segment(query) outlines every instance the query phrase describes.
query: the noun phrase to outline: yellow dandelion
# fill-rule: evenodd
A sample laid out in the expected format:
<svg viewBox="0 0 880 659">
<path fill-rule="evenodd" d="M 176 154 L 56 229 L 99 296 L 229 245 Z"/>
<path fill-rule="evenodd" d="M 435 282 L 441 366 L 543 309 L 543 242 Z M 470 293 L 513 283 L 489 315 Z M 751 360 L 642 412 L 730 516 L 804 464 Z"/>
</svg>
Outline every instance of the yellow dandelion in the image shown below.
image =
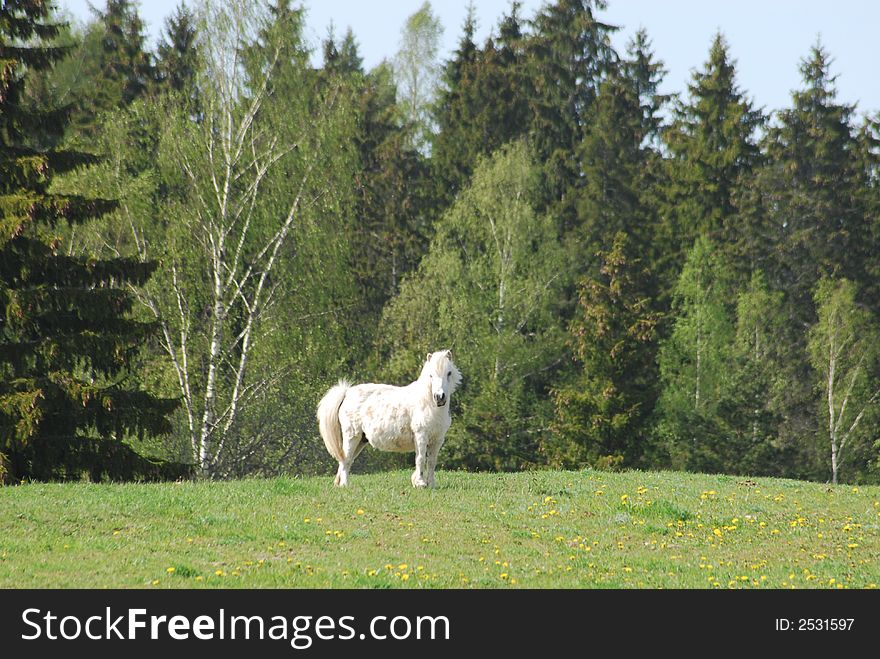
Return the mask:
<svg viewBox="0 0 880 659">
<path fill-rule="evenodd" d="M 160 580 L 156 579 L 151 582 L 151 583 L 154 587 L 155 586 L 160 584 Z"/>
<path fill-rule="evenodd" d="M 506 573 L 502 573 L 499 575 L 502 580 L 507 580 L 509 575 L 505 572 Z"/>
<path fill-rule="evenodd" d="M 225 576 L 223 570 L 217 569 L 214 574 L 219 577 Z"/>
<path fill-rule="evenodd" d="M 168 574 L 173 574 L 176 570 L 176 568 L 172 566 L 165 569 Z"/>
<path fill-rule="evenodd" d="M 401 563 L 398 567 L 398 569 L 402 571 L 407 569 L 408 567 L 409 566 L 405 563 Z"/>
<path fill-rule="evenodd" d="M 201 575 L 197 575 L 195 578 L 196 581 L 203 581 L 204 579 L 205 578 Z"/>
<path fill-rule="evenodd" d="M 363 509 L 359 508 L 356 512 L 357 515 L 364 515 L 365 513 Z"/>
<path fill-rule="evenodd" d="M 405 573 L 400 576 L 401 580 L 405 581 L 409 579 L 410 577 L 411 576 L 407 573 Z"/>
</svg>

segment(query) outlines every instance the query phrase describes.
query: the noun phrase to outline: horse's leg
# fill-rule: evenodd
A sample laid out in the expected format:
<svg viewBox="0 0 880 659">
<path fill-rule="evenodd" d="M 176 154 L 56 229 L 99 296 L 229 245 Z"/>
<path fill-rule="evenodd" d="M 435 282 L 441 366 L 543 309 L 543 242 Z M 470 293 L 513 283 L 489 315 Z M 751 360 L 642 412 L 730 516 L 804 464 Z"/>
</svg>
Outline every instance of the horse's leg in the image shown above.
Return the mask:
<svg viewBox="0 0 880 659">
<path fill-rule="evenodd" d="M 443 444 L 445 437 L 441 436 L 436 438 L 428 444 L 427 451 L 427 469 L 426 480 L 428 487 L 435 487 L 435 472 L 439 451 Z"/>
<path fill-rule="evenodd" d="M 417 433 L 414 438 L 415 450 L 415 470 L 412 475 L 411 480 L 414 487 L 423 488 L 429 486 L 426 480 L 427 462 L 428 440 L 427 434 L 421 433 Z"/>
<path fill-rule="evenodd" d="M 347 486 L 348 482 L 348 475 L 354 460 L 363 448 L 362 438 L 362 434 L 344 433 L 343 438 L 343 454 L 344 460 L 339 462 L 339 466 L 334 484 L 341 487 Z"/>
</svg>

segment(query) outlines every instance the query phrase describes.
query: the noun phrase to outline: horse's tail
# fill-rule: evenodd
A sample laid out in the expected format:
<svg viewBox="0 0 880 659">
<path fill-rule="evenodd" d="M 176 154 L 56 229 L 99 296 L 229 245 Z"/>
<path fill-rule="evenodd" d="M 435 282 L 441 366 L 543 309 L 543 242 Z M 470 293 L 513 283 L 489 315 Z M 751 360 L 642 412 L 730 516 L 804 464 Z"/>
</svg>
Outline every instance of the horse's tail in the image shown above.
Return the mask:
<svg viewBox="0 0 880 659">
<path fill-rule="evenodd" d="M 350 384 L 342 379 L 338 384 L 330 389 L 321 400 L 317 409 L 317 416 L 321 436 L 329 453 L 340 462 L 344 462 L 342 430 L 339 420 L 339 410 Z"/>
</svg>

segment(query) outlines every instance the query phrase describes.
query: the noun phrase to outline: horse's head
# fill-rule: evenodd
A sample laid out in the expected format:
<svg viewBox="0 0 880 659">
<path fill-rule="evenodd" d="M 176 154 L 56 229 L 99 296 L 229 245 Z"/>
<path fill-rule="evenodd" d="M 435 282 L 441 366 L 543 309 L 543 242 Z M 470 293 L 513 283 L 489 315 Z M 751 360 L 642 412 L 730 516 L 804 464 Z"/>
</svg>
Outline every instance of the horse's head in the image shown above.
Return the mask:
<svg viewBox="0 0 880 659">
<path fill-rule="evenodd" d="M 449 399 L 461 381 L 461 374 L 453 362 L 451 350 L 444 350 L 428 354 L 422 370 L 422 376 L 429 378 L 432 397 L 438 407 L 442 407 L 446 405 Z"/>
</svg>

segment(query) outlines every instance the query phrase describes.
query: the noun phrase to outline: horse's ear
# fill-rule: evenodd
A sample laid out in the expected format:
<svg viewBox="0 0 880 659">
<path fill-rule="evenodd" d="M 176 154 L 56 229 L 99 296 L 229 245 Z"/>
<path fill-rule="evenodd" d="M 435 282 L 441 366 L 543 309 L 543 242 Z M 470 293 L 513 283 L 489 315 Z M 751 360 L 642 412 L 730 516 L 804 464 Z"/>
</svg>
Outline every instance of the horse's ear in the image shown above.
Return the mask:
<svg viewBox="0 0 880 659">
<path fill-rule="evenodd" d="M 427 354 L 426 361 L 430 361 L 433 353 L 429 352 Z"/>
<path fill-rule="evenodd" d="M 448 359 L 451 360 L 453 359 L 453 353 L 452 349 L 446 350 Z"/>
</svg>

